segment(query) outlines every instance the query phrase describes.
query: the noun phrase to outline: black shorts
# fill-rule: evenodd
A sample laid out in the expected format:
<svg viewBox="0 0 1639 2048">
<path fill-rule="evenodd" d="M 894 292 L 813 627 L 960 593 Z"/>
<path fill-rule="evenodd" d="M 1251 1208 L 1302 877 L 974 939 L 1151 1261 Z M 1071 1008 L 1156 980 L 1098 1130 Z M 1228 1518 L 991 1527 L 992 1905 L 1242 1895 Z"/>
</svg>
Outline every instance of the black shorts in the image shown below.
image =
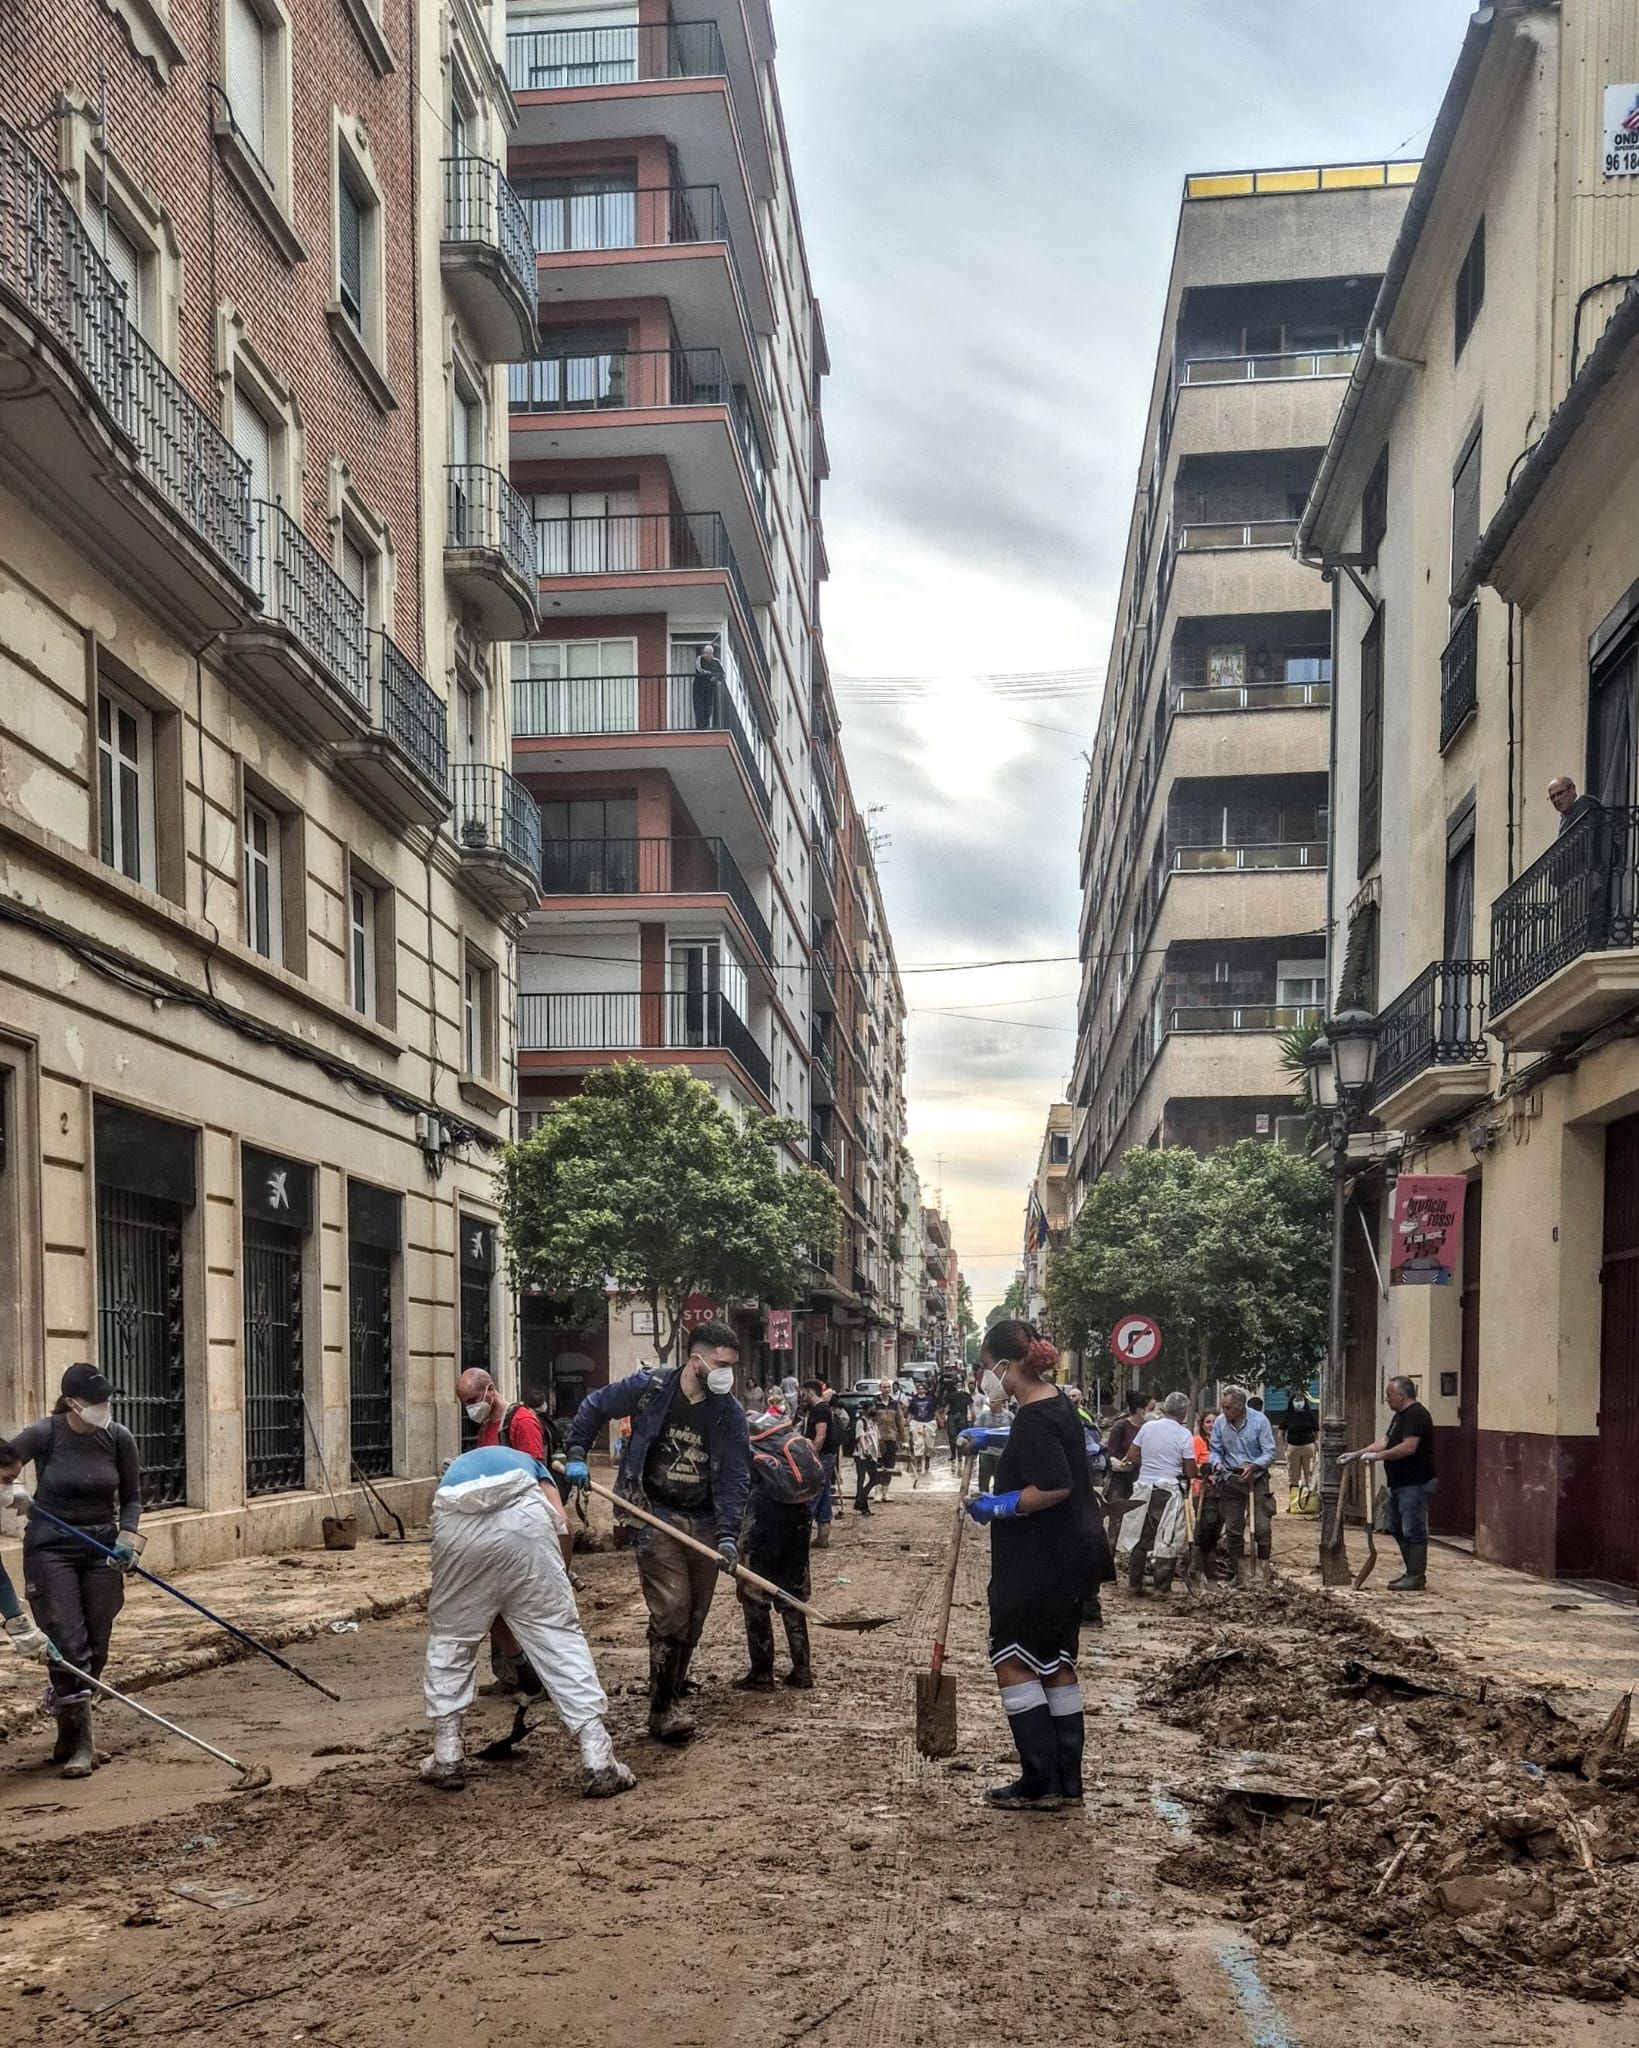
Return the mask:
<svg viewBox="0 0 1639 2048">
<path fill-rule="evenodd" d="M 1044 1596 L 1038 1592 L 1028 1602 L 1008 1601 L 991 1589 L 988 1653 L 992 1666 L 1015 1658 L 1043 1677 L 1077 1664 L 1084 1589 L 1078 1587 Z"/>
</svg>

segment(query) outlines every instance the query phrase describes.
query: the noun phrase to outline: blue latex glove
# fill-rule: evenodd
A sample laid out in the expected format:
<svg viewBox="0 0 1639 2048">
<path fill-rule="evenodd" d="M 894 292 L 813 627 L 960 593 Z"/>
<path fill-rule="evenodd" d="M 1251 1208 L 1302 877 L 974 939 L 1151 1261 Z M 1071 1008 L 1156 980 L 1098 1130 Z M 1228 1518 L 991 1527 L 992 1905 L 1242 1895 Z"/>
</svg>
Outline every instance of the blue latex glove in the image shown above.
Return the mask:
<svg viewBox="0 0 1639 2048">
<path fill-rule="evenodd" d="M 978 1524 L 984 1526 L 997 1520 L 1018 1517 L 1022 1490 L 1015 1490 L 1004 1494 L 984 1493 L 973 1496 L 965 1502 L 966 1513 Z"/>
<path fill-rule="evenodd" d="M 964 1430 L 957 1438 L 957 1448 L 963 1455 L 975 1455 L 999 1451 L 1006 1447 L 1011 1432 L 1006 1428 L 981 1427 Z"/>
<path fill-rule="evenodd" d="M 724 1538 L 718 1543 L 717 1548 L 721 1570 L 726 1574 L 732 1575 L 739 1563 L 739 1555 L 737 1543 L 732 1538 Z"/>
<path fill-rule="evenodd" d="M 564 1467 L 564 1477 L 568 1485 L 573 1488 L 582 1488 L 588 1486 L 590 1482 L 589 1466 L 583 1457 L 570 1456 Z"/>
</svg>

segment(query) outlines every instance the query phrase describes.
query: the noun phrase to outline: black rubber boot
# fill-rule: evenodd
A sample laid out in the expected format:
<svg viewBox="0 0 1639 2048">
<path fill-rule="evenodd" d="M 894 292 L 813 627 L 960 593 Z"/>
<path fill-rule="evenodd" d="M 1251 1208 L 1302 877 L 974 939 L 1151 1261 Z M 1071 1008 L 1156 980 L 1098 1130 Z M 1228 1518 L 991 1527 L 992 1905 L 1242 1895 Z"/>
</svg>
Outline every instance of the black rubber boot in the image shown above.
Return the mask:
<svg viewBox="0 0 1639 2048">
<path fill-rule="evenodd" d="M 1402 1576 L 1390 1582 L 1388 1590 L 1401 1592 L 1426 1590 L 1426 1571 L 1428 1551 L 1428 1543 L 1407 1543 L 1402 1546 L 1406 1567 Z"/>
<path fill-rule="evenodd" d="M 1007 1811 L 1056 1811 L 1063 1803 L 1059 1788 L 1058 1744 L 1049 1707 L 1044 1703 L 1021 1714 L 1009 1714 L 1008 1721 L 1022 1767 L 1019 1778 L 1007 1786 L 992 1789 L 986 1796 L 990 1806 Z"/>
<path fill-rule="evenodd" d="M 97 1765 L 91 1707 L 89 1703 L 81 1701 L 62 1709 L 61 1719 L 72 1736 L 73 1747 L 61 1770 L 61 1775 L 67 1779 L 81 1779 L 90 1777 Z"/>
<path fill-rule="evenodd" d="M 743 1677 L 734 1681 L 734 1689 L 746 1691 L 772 1691 L 775 1685 L 774 1671 L 775 1645 L 772 1615 L 767 1605 L 747 1603 L 743 1606 L 749 1658 L 749 1669 Z"/>
<path fill-rule="evenodd" d="M 1077 1804 L 1084 1802 L 1082 1775 L 1085 1741 L 1085 1716 L 1083 1711 L 1053 1717 L 1053 1729 L 1056 1742 L 1059 1792 L 1066 1801 Z"/>
<path fill-rule="evenodd" d="M 59 1698 L 53 1709 L 57 1725 L 57 1733 L 50 1761 L 61 1766 L 73 1756 L 76 1746 L 75 1700 L 71 1698 Z M 81 1699 L 88 1699 L 90 1695 L 81 1695 Z"/>
<path fill-rule="evenodd" d="M 811 1665 L 811 1651 L 807 1617 L 787 1609 L 782 1616 L 792 1667 L 785 1681 L 790 1688 L 802 1690 L 812 1689 L 814 1682 Z"/>
<path fill-rule="evenodd" d="M 695 1718 L 678 1704 L 679 1690 L 687 1658 L 687 1646 L 673 1642 L 651 1640 L 651 1665 L 649 1732 L 656 1739 L 669 1743 L 681 1743 L 691 1738 L 696 1730 Z"/>
</svg>

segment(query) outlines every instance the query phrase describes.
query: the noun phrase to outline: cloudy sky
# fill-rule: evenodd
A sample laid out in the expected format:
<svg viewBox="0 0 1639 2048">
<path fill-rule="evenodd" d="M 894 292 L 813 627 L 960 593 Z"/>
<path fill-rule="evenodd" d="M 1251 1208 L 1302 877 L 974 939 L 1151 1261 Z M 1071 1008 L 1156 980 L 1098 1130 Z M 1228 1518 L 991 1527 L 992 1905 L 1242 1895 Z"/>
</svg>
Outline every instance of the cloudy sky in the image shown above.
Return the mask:
<svg viewBox="0 0 1639 2048">
<path fill-rule="evenodd" d="M 1104 671 L 1183 176 L 1191 171 L 1416 155 L 1426 139 L 1460 43 L 1471 0 L 1465 0 L 776 0 L 781 82 L 806 238 L 830 339 L 827 640 L 857 800 L 879 808 L 883 882 L 910 1006 L 910 1132 L 926 1188 L 942 1184 L 981 1317 L 1017 1266 L 1023 1201 L 1050 1100 L 1064 1091 L 1073 1054 L 1079 810 L 1097 689 L 1021 700 L 979 679 L 1022 672 Z M 926 678 L 921 688 L 848 687 L 845 678 Z M 951 963 L 1018 958 L 1032 965 L 933 973 Z"/>
</svg>

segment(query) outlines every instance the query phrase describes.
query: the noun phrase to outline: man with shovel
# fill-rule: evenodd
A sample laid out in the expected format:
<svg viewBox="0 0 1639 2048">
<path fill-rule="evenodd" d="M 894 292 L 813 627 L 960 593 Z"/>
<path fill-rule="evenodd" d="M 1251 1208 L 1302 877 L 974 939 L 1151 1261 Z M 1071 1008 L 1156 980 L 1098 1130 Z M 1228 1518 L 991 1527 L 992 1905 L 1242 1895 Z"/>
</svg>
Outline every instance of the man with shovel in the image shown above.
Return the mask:
<svg viewBox="0 0 1639 2048">
<path fill-rule="evenodd" d="M 1224 1535 L 1238 1587 L 1250 1587 L 1256 1577 L 1267 1577 L 1271 1571 L 1273 1505 L 1268 1474 L 1278 1452 L 1273 1430 L 1263 1410 L 1250 1408 L 1247 1390 L 1229 1385 L 1221 1391 L 1221 1410 L 1211 1438 L 1212 1461 L 1220 1476 L 1220 1502 Z M 1248 1522 L 1257 1562 L 1247 1553 Z"/>
<path fill-rule="evenodd" d="M 589 1483 L 588 1453 L 597 1436 L 612 1420 L 630 1416 L 633 1428 L 622 1452 L 615 1493 L 717 1551 L 717 1567 L 659 1531 L 639 1523 L 632 1541 L 649 1616 L 651 1736 L 671 1744 L 686 1741 L 696 1732 L 696 1720 L 681 1704 L 690 1661 L 702 1634 L 719 1573 L 734 1572 L 750 1474 L 749 1430 L 745 1412 L 732 1394 L 739 1342 L 731 1326 L 716 1321 L 699 1324 L 690 1334 L 682 1367 L 640 1372 L 586 1395 L 570 1427 L 565 1480 L 572 1487 Z"/>
</svg>

